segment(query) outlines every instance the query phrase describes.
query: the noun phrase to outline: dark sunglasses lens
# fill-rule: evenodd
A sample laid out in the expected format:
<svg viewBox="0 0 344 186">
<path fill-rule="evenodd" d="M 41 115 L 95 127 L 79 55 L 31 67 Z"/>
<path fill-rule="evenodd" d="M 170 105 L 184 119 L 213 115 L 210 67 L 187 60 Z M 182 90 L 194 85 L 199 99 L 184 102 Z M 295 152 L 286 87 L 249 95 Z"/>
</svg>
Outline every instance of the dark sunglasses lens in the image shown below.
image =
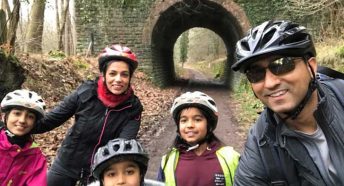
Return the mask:
<svg viewBox="0 0 344 186">
<path fill-rule="evenodd" d="M 266 69 L 262 68 L 257 67 L 259 68 L 254 68 L 247 70 L 246 74 L 247 78 L 248 79 L 250 83 L 256 83 L 264 79 L 265 77 L 265 70 Z"/>
<path fill-rule="evenodd" d="M 295 63 L 293 58 L 285 57 L 287 58 L 281 58 L 270 63 L 268 67 L 271 72 L 276 75 L 281 75 L 290 72 L 295 69 Z"/>
</svg>

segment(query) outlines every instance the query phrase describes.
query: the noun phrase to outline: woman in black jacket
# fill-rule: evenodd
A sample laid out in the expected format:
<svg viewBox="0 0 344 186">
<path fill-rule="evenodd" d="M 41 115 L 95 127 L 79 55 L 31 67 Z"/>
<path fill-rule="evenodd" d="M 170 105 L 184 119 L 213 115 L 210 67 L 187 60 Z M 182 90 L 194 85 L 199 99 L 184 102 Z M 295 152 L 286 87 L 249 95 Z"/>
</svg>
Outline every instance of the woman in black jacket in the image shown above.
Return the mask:
<svg viewBox="0 0 344 186">
<path fill-rule="evenodd" d="M 61 125 L 74 115 L 75 119 L 74 125 L 69 129 L 53 163 L 48 174 L 48 186 L 70 186 L 75 185 L 79 181 L 82 183 L 87 184 L 90 174 L 91 161 L 98 147 L 105 145 L 110 140 L 116 138 L 135 139 L 139 130 L 141 115 L 143 108 L 139 99 L 135 96 L 130 84 L 133 73 L 137 67 L 138 63 L 136 56 L 129 48 L 118 45 L 113 45 L 103 50 L 98 59 L 101 75 L 93 81 L 87 81 L 80 86 L 68 96 L 39 122 L 35 133 L 42 133 L 53 129 Z"/>
</svg>

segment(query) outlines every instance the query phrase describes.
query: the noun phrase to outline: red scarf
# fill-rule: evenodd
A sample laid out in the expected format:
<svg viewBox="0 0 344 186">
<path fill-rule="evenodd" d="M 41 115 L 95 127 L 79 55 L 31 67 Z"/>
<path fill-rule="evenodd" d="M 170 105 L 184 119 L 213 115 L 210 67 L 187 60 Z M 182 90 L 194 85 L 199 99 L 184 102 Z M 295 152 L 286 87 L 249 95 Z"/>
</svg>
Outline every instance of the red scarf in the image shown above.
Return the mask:
<svg viewBox="0 0 344 186">
<path fill-rule="evenodd" d="M 105 85 L 103 76 L 100 76 L 98 80 L 98 87 L 97 89 L 98 97 L 106 107 L 110 107 L 113 108 L 127 100 L 133 93 L 133 90 L 131 86 L 129 86 L 127 90 L 123 93 L 119 95 L 116 95 L 110 92 Z"/>
</svg>

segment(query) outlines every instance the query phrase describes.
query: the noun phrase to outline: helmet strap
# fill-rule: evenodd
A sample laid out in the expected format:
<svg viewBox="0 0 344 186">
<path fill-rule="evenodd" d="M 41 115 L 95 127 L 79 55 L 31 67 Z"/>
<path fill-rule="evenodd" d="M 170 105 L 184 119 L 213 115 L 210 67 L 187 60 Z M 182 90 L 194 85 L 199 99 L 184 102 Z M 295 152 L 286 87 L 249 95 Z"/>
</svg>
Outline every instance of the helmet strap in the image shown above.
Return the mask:
<svg viewBox="0 0 344 186">
<path fill-rule="evenodd" d="M 198 143 L 189 143 L 181 137 L 179 132 L 177 132 L 177 138 L 179 138 L 182 142 L 181 147 L 186 149 L 187 152 L 190 151 L 194 150 L 201 146 L 203 144 L 207 142 L 210 137 L 212 133 L 212 132 L 209 133 L 208 131 L 207 135 L 204 138 L 198 141 L 196 142 Z"/>
<path fill-rule="evenodd" d="M 30 134 L 26 134 L 23 136 L 17 136 L 14 134 L 9 130 L 8 130 L 6 126 L 5 127 L 5 133 L 9 142 L 14 145 L 15 144 L 21 147 L 22 148 L 24 147 L 27 142 L 31 139 L 31 135 Z"/>
<path fill-rule="evenodd" d="M 317 88 L 318 84 L 316 79 L 314 70 L 313 69 L 308 62 L 307 62 L 305 58 L 306 63 L 310 69 L 312 74 L 311 80 L 310 80 L 307 92 L 305 96 L 301 102 L 300 102 L 298 106 L 291 111 L 289 112 L 284 113 L 287 114 L 287 117 L 286 117 L 281 120 L 285 121 L 290 118 L 292 119 L 296 119 L 297 117 L 301 112 L 310 99 L 312 95 L 312 94 Z"/>
</svg>

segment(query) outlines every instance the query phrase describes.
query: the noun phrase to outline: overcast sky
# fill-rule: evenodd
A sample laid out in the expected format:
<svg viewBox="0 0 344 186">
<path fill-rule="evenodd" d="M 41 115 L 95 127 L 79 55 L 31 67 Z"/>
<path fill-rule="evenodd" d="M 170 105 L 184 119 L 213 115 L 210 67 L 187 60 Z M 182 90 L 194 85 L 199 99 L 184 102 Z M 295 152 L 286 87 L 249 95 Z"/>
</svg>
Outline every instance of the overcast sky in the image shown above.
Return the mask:
<svg viewBox="0 0 344 186">
<path fill-rule="evenodd" d="M 45 26 L 48 26 L 55 30 L 56 27 L 56 22 L 55 24 L 56 19 L 55 0 L 46 0 L 46 4 L 44 16 L 45 24 Z M 21 4 L 21 15 L 23 20 L 26 21 L 27 21 L 29 16 L 29 12 L 31 8 L 33 0 L 29 0 L 29 3 L 25 2 L 27 1 L 22 1 Z M 73 8 L 74 6 L 74 0 L 70 0 L 70 11 L 72 6 Z M 12 2 L 11 0 L 8 2 L 10 2 L 11 10 L 13 7 Z M 71 12 L 73 12 L 72 10 Z"/>
</svg>

